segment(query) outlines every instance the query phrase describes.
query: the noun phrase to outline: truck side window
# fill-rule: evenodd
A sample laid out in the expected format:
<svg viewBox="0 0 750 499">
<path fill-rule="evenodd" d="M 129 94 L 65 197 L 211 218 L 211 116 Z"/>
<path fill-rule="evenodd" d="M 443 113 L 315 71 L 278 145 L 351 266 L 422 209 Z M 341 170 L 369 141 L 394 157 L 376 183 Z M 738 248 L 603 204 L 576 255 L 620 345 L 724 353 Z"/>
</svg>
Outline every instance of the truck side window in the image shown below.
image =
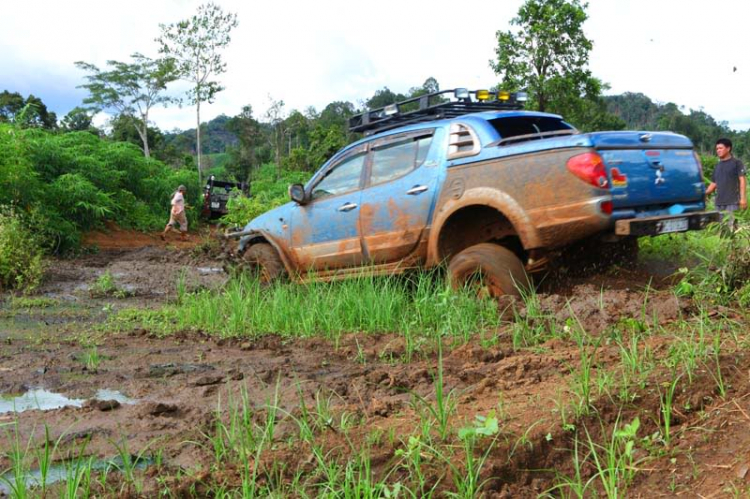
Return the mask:
<svg viewBox="0 0 750 499">
<path fill-rule="evenodd" d="M 370 185 L 374 185 L 393 180 L 408 173 L 423 163 L 425 159 L 432 140 L 432 136 L 426 137 L 412 137 L 403 141 L 379 147 L 373 150 L 373 155 L 371 177 Z"/>
<path fill-rule="evenodd" d="M 344 160 L 327 173 L 325 177 L 315 186 L 312 192 L 312 198 L 317 199 L 342 194 L 353 191 L 359 188 L 361 174 L 366 154 L 361 153 Z"/>
<path fill-rule="evenodd" d="M 551 117 L 517 116 L 492 119 L 489 122 L 498 133 L 502 139 L 520 136 L 567 130 L 574 130 L 573 127 L 558 118 Z"/>
</svg>

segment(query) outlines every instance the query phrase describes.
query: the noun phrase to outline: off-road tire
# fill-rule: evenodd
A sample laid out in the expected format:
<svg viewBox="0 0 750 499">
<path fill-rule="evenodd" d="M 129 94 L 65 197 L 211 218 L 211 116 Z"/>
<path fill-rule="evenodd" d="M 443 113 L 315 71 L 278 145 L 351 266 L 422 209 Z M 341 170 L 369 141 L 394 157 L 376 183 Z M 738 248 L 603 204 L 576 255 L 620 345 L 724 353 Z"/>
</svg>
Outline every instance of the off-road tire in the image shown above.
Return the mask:
<svg viewBox="0 0 750 499">
<path fill-rule="evenodd" d="M 452 286 L 456 289 L 462 288 L 479 276 L 481 282 L 481 291 L 493 297 L 497 297 L 505 295 L 521 296 L 522 291 L 530 288 L 530 283 L 521 260 L 510 250 L 502 246 L 491 243 L 481 243 L 465 249 L 451 259 L 448 269 L 449 278 Z"/>
<path fill-rule="evenodd" d="M 245 252 L 243 256 L 244 262 L 249 269 L 256 274 L 262 283 L 270 283 L 283 278 L 286 274 L 286 270 L 280 256 L 276 250 L 271 244 L 265 243 L 256 243 L 249 247 Z"/>
</svg>

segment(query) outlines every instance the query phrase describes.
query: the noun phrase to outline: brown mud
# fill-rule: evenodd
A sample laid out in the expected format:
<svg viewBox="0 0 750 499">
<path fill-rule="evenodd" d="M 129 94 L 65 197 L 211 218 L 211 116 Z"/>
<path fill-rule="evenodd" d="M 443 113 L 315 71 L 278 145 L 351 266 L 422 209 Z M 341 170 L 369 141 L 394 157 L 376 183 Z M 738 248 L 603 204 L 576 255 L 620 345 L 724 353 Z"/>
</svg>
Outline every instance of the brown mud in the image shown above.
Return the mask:
<svg viewBox="0 0 750 499">
<path fill-rule="evenodd" d="M 281 461 L 291 470 L 312 466 L 310 447 L 290 438 L 300 432 L 289 415 L 299 415 L 301 399 L 311 408 L 324 396 L 337 416 L 348 414 L 359 422 L 346 438 L 362 447 L 374 431 L 396 436 L 369 443 L 375 473 L 392 463 L 396 451 L 421 424 L 417 395 L 433 401 L 438 355 L 435 346 L 423 349 L 407 362 L 403 335 L 345 335 L 336 346 L 323 339 L 284 339 L 271 335 L 255 340 L 223 340 L 191 331 L 161 338 L 146 329 L 97 335 L 98 368 L 89 368 L 81 359 L 87 349 L 79 334 L 121 307 L 156 307 L 175 297 L 178 280 L 189 289 L 220 287 L 226 279 L 221 262 L 205 237 L 193 236 L 189 242 L 161 242 L 158 237 L 119 231 L 91 235 L 87 242 L 98 245 L 98 251 L 73 260 L 54 261 L 39 295 L 65 304 L 48 309 L 14 308 L 5 300 L 0 327 L 0 393 L 7 398 L 38 387 L 73 398 L 89 400 L 83 406 L 0 414 L 0 423 L 38 450 L 46 425 L 52 440 L 60 439 L 60 455 L 74 455 L 87 440 L 86 453 L 100 458 L 113 457 L 114 443 L 124 441 L 132 453 L 161 449 L 161 467 L 147 471 L 145 497 L 156 496 L 158 477 L 176 495 L 201 497 L 220 478 L 207 474 L 215 460 L 206 436 L 214 431 L 215 414 L 245 398 L 261 420 L 268 401 L 278 399 L 280 422 L 271 459 Z M 497 411 L 502 432 L 482 471 L 485 497 L 534 497 L 555 485 L 558 474 L 572 475 L 573 429 L 562 427 L 560 409 L 570 403 L 571 366 L 578 366 L 580 351 L 574 342 L 551 340 L 531 349 L 513 350 L 509 329 L 490 339 L 477 337 L 462 345 L 446 341 L 442 346 L 444 386 L 457 403 L 451 422 L 457 428 L 468 426 L 475 416 Z M 675 394 L 674 433 L 679 436 L 669 451 L 649 452 L 648 445 L 639 440 L 637 473 L 627 497 L 728 497 L 746 492 L 750 479 L 750 359 L 740 352 L 719 357 L 727 392 L 720 397 L 709 365 L 697 370 L 689 391 Z M 695 304 L 675 297 L 669 289 L 669 268 L 656 275 L 649 264 L 571 281 L 537 295 L 543 317 L 563 328 L 578 320 L 584 329 L 605 339 L 596 348 L 597 372 L 618 368 L 618 346 L 606 341 L 607 328 L 624 321 L 645 322 L 665 329 L 679 319 L 693 320 Z M 639 438 L 659 431 L 660 383 L 666 380 L 667 370 L 657 369 L 633 401 L 623 407 L 608 394 L 596 395 L 593 414 L 572 422 L 582 436 L 584 427 L 595 439 L 638 416 L 641 422 Z M 89 290 L 108 271 L 126 292 L 119 299 L 94 297 Z M 317 436 L 330 453 L 344 445 L 343 435 L 332 426 Z M 99 389 L 116 390 L 137 402 L 132 405 L 93 400 Z M 10 466 L 11 431 L 0 432 L 0 471 Z M 647 342 L 656 359 L 668 355 L 670 340 L 654 335 Z M 445 465 L 434 461 L 425 465 L 429 479 L 444 477 Z M 223 483 L 238 485 L 238 470 L 224 469 Z M 452 480 L 444 479 L 438 491 L 449 490 Z M 582 471 L 590 477 L 595 473 L 589 462 Z"/>
</svg>

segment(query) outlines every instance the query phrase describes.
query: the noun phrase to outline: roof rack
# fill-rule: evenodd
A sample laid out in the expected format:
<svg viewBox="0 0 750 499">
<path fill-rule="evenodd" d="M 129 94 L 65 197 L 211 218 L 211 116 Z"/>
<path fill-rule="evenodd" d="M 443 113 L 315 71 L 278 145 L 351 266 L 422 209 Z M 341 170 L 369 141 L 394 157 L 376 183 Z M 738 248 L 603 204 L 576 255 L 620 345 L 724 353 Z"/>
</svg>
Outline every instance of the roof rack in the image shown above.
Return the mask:
<svg viewBox="0 0 750 499">
<path fill-rule="evenodd" d="M 348 121 L 349 131 L 361 133 L 368 135 L 410 124 L 457 117 L 467 114 L 491 110 L 515 110 L 522 109 L 527 99 L 527 94 L 523 92 L 511 93 L 502 91 L 496 92 L 485 90 L 468 90 L 464 88 L 434 92 L 415 97 L 377 109 L 367 111 L 350 117 Z"/>
</svg>

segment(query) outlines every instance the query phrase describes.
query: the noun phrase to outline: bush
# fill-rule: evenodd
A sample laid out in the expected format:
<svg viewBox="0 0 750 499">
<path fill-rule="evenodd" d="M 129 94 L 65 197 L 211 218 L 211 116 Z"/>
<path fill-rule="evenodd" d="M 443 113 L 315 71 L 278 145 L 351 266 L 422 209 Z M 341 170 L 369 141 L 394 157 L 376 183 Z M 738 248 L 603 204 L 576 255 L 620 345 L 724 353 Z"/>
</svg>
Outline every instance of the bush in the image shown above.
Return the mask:
<svg viewBox="0 0 750 499">
<path fill-rule="evenodd" d="M 43 274 L 42 249 L 39 245 L 38 238 L 22 224 L 20 218 L 7 208 L 0 211 L 0 290 L 18 289 L 27 292 L 32 290 L 40 284 Z"/>
<path fill-rule="evenodd" d="M 112 221 L 122 226 L 142 230 L 162 229 L 168 218 L 169 201 L 177 186 L 184 183 L 188 188 L 187 204 L 198 206 L 201 194 L 195 170 L 174 169 L 153 158 L 145 158 L 139 148 L 130 143 L 120 143 L 102 139 L 87 132 L 56 134 L 36 129 L 20 129 L 12 125 L 0 123 L 0 205 L 15 206 L 34 230 L 42 247 L 56 253 L 74 252 L 79 246 L 82 232 L 101 226 L 104 221 Z M 197 218 L 197 210 L 188 210 L 188 217 L 193 223 Z"/>
</svg>

